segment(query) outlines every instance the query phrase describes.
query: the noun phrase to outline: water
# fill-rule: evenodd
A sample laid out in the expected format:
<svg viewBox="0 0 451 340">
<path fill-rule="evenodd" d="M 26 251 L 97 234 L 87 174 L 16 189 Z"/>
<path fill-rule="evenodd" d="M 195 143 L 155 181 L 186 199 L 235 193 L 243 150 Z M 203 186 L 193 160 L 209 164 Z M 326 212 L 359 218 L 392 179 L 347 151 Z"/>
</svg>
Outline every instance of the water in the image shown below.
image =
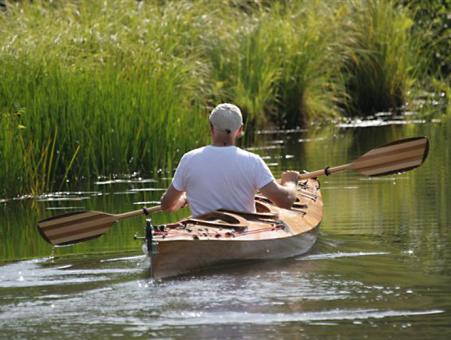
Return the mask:
<svg viewBox="0 0 451 340">
<path fill-rule="evenodd" d="M 426 164 L 415 170 L 402 175 L 368 179 L 352 173 L 334 175 L 321 180 L 325 211 L 318 242 L 310 254 L 299 258 L 231 267 L 156 283 L 149 277 L 147 260 L 140 251 L 140 243 L 132 239 L 135 233 L 142 233 L 144 219 L 138 218 L 120 222 L 101 238 L 70 247 L 53 249 L 40 238 L 35 227 L 37 220 L 60 213 L 86 209 L 118 213 L 155 205 L 169 181 L 170 174 L 164 173 L 154 179 L 138 175 L 99 179 L 96 183 L 85 183 L 75 191 L 49 194 L 33 198 L 4 199 L 0 201 L 0 321 L 0 338 L 28 338 L 32 337 L 69 338 L 82 336 L 92 338 L 134 337 L 183 338 L 347 338 L 448 339 L 451 335 L 451 188 L 449 179 L 451 118 L 444 118 L 440 121 L 426 122 L 416 119 L 406 124 L 399 121 L 357 122 L 302 132 L 288 131 L 284 132 L 270 131 L 260 133 L 255 144 L 248 148 L 262 155 L 276 175 L 283 169 L 315 169 L 347 163 L 373 147 L 401 138 L 419 135 L 428 135 L 432 144 Z M 173 215 L 156 214 L 154 218 L 156 224 L 175 220 L 187 214 L 186 210 Z"/>
</svg>

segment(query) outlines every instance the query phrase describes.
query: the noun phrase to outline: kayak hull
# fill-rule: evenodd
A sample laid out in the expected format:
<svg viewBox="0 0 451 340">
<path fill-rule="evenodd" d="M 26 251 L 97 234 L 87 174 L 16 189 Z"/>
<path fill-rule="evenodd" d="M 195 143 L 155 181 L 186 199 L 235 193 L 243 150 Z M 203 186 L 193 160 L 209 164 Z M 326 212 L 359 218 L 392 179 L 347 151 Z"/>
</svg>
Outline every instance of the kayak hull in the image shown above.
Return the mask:
<svg viewBox="0 0 451 340">
<path fill-rule="evenodd" d="M 151 274 L 156 279 L 162 279 L 190 273 L 227 264 L 260 260 L 271 260 L 289 258 L 304 254 L 310 250 L 316 241 L 323 211 L 323 205 L 318 180 L 310 179 L 302 182 L 298 187 L 296 202 L 291 209 L 283 209 L 272 205 L 270 201 L 260 196 L 256 197 L 257 214 L 253 214 L 225 211 L 221 211 L 194 219 L 190 218 L 164 227 L 164 232 L 154 232 L 152 237 L 151 262 Z"/>
<path fill-rule="evenodd" d="M 213 241 L 197 241 L 195 246 L 192 245 L 192 241 L 175 241 L 158 244 L 158 253 L 152 256 L 151 267 L 152 276 L 156 279 L 162 279 L 176 276 L 218 266 L 235 263 L 260 260 L 271 260 L 288 258 L 301 255 L 309 251 L 315 243 L 317 238 L 317 232 L 319 228 L 315 228 L 314 230 L 284 239 L 249 241 L 236 241 L 232 242 L 212 240 Z"/>
</svg>

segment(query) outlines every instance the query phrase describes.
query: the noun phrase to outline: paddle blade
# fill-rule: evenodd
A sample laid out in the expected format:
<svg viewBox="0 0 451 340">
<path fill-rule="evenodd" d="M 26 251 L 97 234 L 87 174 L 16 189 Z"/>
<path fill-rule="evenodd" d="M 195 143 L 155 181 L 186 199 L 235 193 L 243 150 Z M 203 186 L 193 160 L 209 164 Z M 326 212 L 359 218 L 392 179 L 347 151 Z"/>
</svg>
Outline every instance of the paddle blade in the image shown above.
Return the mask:
<svg viewBox="0 0 451 340">
<path fill-rule="evenodd" d="M 429 148 L 429 140 L 425 137 L 415 137 L 397 141 L 371 150 L 360 157 L 351 164 L 351 168 L 355 171 L 367 176 L 379 176 L 397 173 L 400 173 L 411 170 L 419 166 L 423 163 L 427 156 Z"/>
<path fill-rule="evenodd" d="M 107 232 L 116 220 L 114 216 L 105 213 L 92 211 L 86 211 L 84 212 L 77 212 L 51 217 L 38 222 L 38 229 L 41 235 L 45 240 L 53 245 L 60 246 L 73 244 L 95 238 L 100 236 Z"/>
</svg>

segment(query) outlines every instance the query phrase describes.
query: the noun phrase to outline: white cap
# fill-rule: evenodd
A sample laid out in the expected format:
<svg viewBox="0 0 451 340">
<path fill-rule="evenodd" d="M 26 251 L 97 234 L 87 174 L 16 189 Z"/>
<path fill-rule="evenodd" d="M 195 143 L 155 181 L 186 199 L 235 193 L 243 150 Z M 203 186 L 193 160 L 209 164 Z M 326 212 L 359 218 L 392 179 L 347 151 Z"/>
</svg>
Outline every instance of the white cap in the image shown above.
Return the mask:
<svg viewBox="0 0 451 340">
<path fill-rule="evenodd" d="M 240 109 L 236 105 L 227 103 L 223 103 L 218 105 L 212 110 L 210 115 L 209 120 L 215 129 L 227 132 L 228 134 L 237 131 L 243 124 L 242 115 Z"/>
</svg>

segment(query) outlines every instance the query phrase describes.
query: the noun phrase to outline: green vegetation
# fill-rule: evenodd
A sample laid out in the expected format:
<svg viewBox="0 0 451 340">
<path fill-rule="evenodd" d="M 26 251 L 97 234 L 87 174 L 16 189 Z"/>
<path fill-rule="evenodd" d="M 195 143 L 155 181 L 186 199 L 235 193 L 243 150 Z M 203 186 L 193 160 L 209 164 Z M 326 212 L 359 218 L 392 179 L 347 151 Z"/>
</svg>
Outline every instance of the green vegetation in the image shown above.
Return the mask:
<svg viewBox="0 0 451 340">
<path fill-rule="evenodd" d="M 451 8 L 451 0 L 398 0 L 399 3 L 409 8 L 411 15 L 414 20 L 413 28 L 414 32 L 422 36 L 421 52 L 425 54 L 429 55 L 429 62 L 426 69 L 429 74 L 440 76 L 444 75 L 449 77 L 450 67 L 449 52 L 451 49 L 451 29 L 449 26 L 449 15 Z"/>
<path fill-rule="evenodd" d="M 236 102 L 243 110 L 249 128 L 273 124 L 293 128 L 313 121 L 338 117 L 344 112 L 361 115 L 396 108 L 403 104 L 425 63 L 417 53 L 418 38 L 412 34 L 413 21 L 407 9 L 390 1 L 374 0 L 340 2 L 332 1 L 282 1 L 278 2 L 225 0 L 211 1 L 138 1 L 132 0 L 98 1 L 61 1 L 8 2 L 7 10 L 0 13 L 0 137 L 0 196 L 24 193 L 40 193 L 61 188 L 67 181 L 101 175 L 170 169 L 184 151 L 208 141 L 206 117 L 212 106 L 221 101 Z"/>
<path fill-rule="evenodd" d="M 381 0 L 354 2 L 350 7 L 349 16 L 351 20 L 346 26 L 348 26 L 349 41 L 346 47 L 346 72 L 348 91 L 353 97 L 349 108 L 351 112 L 362 112 L 373 113 L 393 108 L 400 108 L 406 100 L 407 95 L 415 80 L 415 72 L 419 71 L 417 65 L 420 59 L 417 53 L 419 42 L 408 33 L 413 23 L 406 10 L 400 7 L 385 5 L 386 1 Z"/>
</svg>

